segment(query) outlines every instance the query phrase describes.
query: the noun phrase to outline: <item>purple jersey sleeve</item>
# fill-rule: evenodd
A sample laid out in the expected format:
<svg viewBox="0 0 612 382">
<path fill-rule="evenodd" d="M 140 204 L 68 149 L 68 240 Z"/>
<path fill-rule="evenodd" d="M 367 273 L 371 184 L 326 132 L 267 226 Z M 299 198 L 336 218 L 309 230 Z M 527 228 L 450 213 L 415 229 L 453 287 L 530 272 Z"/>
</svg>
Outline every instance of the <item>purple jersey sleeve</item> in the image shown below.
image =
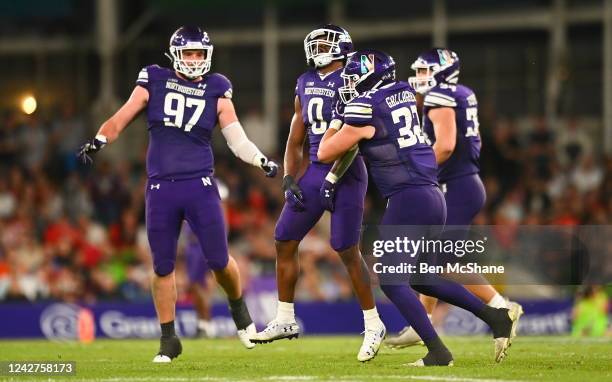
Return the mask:
<svg viewBox="0 0 612 382">
<path fill-rule="evenodd" d="M 350 125 L 358 127 L 365 126 L 373 124 L 373 106 L 371 102 L 371 99 L 364 96 L 355 99 L 347 104 L 344 109 L 344 123 Z"/>
<path fill-rule="evenodd" d="M 231 99 L 233 95 L 233 90 L 232 85 L 229 79 L 223 75 L 218 73 L 211 73 L 207 79 L 208 87 L 208 91 L 211 92 L 210 94 L 219 98 L 226 98 Z"/>
<path fill-rule="evenodd" d="M 332 121 L 333 119 L 337 119 L 343 121 L 344 121 L 344 116 L 345 104 L 338 100 L 332 110 Z"/>
<path fill-rule="evenodd" d="M 453 108 L 457 107 L 457 102 L 456 97 L 453 91 L 448 87 L 437 86 L 426 94 L 424 98 L 424 106 L 431 108 L 448 107 Z"/>
<path fill-rule="evenodd" d="M 148 90 L 150 90 L 149 84 L 152 82 L 153 77 L 155 77 L 157 70 L 161 68 L 157 65 L 150 65 L 145 67 L 139 72 L 138 77 L 136 81 L 136 85 L 142 86 Z"/>
</svg>

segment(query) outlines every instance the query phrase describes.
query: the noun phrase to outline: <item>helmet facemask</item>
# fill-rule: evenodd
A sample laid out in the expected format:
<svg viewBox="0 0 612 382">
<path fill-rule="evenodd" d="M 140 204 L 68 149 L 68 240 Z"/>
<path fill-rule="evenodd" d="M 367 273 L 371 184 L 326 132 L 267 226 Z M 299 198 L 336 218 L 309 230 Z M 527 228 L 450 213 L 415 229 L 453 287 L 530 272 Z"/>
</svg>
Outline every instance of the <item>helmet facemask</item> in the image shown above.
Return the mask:
<svg viewBox="0 0 612 382">
<path fill-rule="evenodd" d="M 360 94 L 358 92 L 355 88 L 359 80 L 359 76 L 355 74 L 346 74 L 342 73 L 341 76 L 343 80 L 344 85 L 337 89 L 341 100 L 344 104 L 350 103 L 349 102 Z"/>
<path fill-rule="evenodd" d="M 416 71 L 416 76 L 411 77 L 407 80 L 413 88 L 419 93 L 424 94 L 440 83 L 457 84 L 459 75 L 459 59 L 457 54 L 447 49 L 435 48 L 430 51 L 424 53 L 411 65 L 411 69 Z M 419 73 L 423 70 L 426 70 L 426 74 Z"/>
<path fill-rule="evenodd" d="M 171 46 L 169 49 L 172 62 L 175 70 L 190 79 L 194 79 L 203 75 L 210 70 L 213 50 L 213 45 L 205 45 L 198 43 L 189 43 L 183 47 L 179 47 Z M 201 50 L 204 54 L 204 58 L 200 60 L 184 59 L 183 54 L 185 50 Z"/>
<path fill-rule="evenodd" d="M 409 77 L 408 81 L 409 83 L 415 91 L 421 94 L 424 94 L 437 85 L 437 80 L 433 77 L 436 71 L 435 67 L 439 67 L 439 65 L 426 65 L 428 64 L 420 65 L 416 63 L 411 67 L 415 72 L 416 76 Z M 427 72 L 423 75 L 418 73 L 422 70 Z"/>
<path fill-rule="evenodd" d="M 324 29 L 317 29 L 308 34 L 304 41 L 304 48 L 306 56 L 306 60 L 308 64 L 320 68 L 329 65 L 332 61 L 345 58 L 341 51 L 340 42 L 346 41 L 350 42 L 350 38 L 345 32 Z"/>
</svg>

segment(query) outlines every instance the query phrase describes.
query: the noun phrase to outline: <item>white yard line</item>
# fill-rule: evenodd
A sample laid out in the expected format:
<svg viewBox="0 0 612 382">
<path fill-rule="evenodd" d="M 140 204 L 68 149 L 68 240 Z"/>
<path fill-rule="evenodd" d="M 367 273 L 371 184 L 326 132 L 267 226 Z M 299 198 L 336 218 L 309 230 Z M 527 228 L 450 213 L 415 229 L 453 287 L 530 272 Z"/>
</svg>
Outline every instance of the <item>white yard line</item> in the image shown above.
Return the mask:
<svg viewBox="0 0 612 382">
<path fill-rule="evenodd" d="M 50 378 L 46 381 L 60 382 L 58 381 L 83 382 L 161 382 L 187 382 L 191 381 L 202 382 L 241 382 L 264 381 L 280 382 L 295 381 L 323 381 L 336 382 L 340 380 L 343 382 L 357 382 L 377 380 L 401 380 L 424 381 L 476 382 L 524 382 L 524 381 L 501 379 L 479 378 L 424 375 L 351 375 L 329 377 L 288 375 L 278 376 L 260 377 L 245 379 L 241 379 L 221 377 L 210 377 L 206 376 L 198 377 L 125 377 L 103 378 Z M 17 378 L 8 380 L 17 382 L 34 381 L 45 381 L 45 378 L 30 379 Z"/>
</svg>

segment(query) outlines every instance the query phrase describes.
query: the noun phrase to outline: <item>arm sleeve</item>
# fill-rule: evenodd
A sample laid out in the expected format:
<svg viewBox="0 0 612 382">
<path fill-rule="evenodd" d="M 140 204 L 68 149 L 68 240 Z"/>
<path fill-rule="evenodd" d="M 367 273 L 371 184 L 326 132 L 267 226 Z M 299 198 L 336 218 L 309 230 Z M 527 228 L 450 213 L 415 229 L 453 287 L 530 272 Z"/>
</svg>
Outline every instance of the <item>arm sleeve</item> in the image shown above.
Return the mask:
<svg viewBox="0 0 612 382">
<path fill-rule="evenodd" d="M 342 178 L 346 171 L 351 165 L 356 157 L 359 151 L 358 145 L 356 145 L 348 151 L 339 159 L 335 162 L 332 168 L 328 173 L 325 179 L 333 183 L 335 183 Z"/>
<path fill-rule="evenodd" d="M 262 154 L 255 144 L 248 138 L 240 122 L 236 121 L 221 129 L 221 131 L 226 140 L 229 147 L 235 156 L 247 163 L 251 164 L 257 167 L 260 167 L 267 162 L 266 156 Z"/>
</svg>

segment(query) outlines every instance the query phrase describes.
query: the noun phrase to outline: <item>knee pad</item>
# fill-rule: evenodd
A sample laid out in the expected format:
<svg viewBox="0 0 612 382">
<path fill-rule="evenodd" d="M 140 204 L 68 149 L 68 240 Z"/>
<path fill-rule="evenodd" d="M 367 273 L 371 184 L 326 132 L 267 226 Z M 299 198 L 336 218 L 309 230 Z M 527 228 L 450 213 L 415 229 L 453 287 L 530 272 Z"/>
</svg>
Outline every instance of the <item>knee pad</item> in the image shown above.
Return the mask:
<svg viewBox="0 0 612 382">
<path fill-rule="evenodd" d="M 161 277 L 162 277 L 166 276 L 174 271 L 175 264 L 174 261 L 166 260 L 162 260 L 154 264 L 154 270 L 155 274 Z"/>
</svg>

